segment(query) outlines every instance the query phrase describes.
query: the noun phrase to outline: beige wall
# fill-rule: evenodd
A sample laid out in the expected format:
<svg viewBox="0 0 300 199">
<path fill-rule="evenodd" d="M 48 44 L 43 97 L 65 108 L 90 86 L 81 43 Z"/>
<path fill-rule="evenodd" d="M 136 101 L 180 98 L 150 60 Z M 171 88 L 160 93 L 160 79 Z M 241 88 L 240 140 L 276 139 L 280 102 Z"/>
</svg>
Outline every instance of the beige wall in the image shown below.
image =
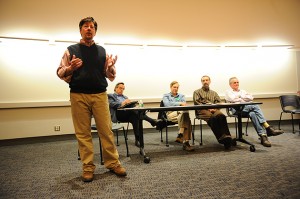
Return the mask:
<svg viewBox="0 0 300 199">
<path fill-rule="evenodd" d="M 300 51 L 296 53 L 297 59 L 297 69 L 298 83 L 298 91 L 300 91 L 300 77 L 299 79 L 300 75 Z"/>
<path fill-rule="evenodd" d="M 294 45 L 294 49 L 299 50 L 300 44 L 300 28 L 299 24 L 300 14 L 300 0 L 150 0 L 92 0 L 82 3 L 82 1 L 68 1 L 54 0 L 50 1 L 32 0 L 0 0 L 0 37 L 15 37 L 39 39 L 77 41 L 80 37 L 78 30 L 78 21 L 85 16 L 93 16 L 99 23 L 99 30 L 95 39 L 101 43 L 118 43 L 127 42 L 146 44 L 163 44 L 159 42 L 165 40 L 182 45 L 186 45 L 192 42 L 196 44 L 210 43 L 212 45 L 254 45 L 263 44 L 267 45 L 282 44 Z M 64 87 L 66 92 L 60 93 L 63 99 L 58 103 L 46 100 L 47 107 L 43 107 L 44 101 L 27 101 L 25 106 L 30 107 L 32 103 L 35 108 L 21 108 L 22 104 L 13 100 L 5 101 L 5 107 L 0 109 L 0 139 L 5 139 L 66 134 L 72 134 L 73 130 L 69 106 L 60 106 L 66 103 L 68 95 L 67 85 L 61 85 L 51 80 L 47 88 L 42 87 L 41 90 L 56 92 L 60 86 Z M 262 107 L 266 116 L 270 120 L 279 120 L 280 106 L 277 98 L 271 98 L 279 93 L 262 93 L 268 95 L 266 99 L 258 99 L 264 103 Z M 0 65 L 1 96 L 5 96 L 8 84 L 1 82 L 5 77 L 11 80 L 16 77 L 19 81 L 26 73 L 34 72 L 29 70 L 19 74 L 14 71 L 9 70 L 9 64 L 11 60 L 0 60 L 7 64 Z M 298 70 L 297 77 L 291 79 L 297 84 L 300 91 L 299 64 L 299 52 L 297 52 L 297 63 L 293 57 L 290 71 Z M 48 73 L 54 76 L 58 61 L 49 56 L 45 63 L 52 62 Z M 41 86 L 40 82 L 48 80 L 43 77 L 33 82 L 31 86 L 21 90 L 28 93 L 30 88 Z M 24 69 L 31 65 L 33 60 L 29 60 L 25 58 L 20 60 Z M 54 125 L 61 125 L 61 132 L 54 131 Z M 39 77 L 46 70 L 42 70 L 38 73 L 32 77 Z M 21 52 L 17 56 L 13 54 L 13 59 L 19 59 Z M 292 86 L 288 92 L 294 92 L 296 87 Z M 262 84 L 257 80 L 254 89 Z M 282 81 L 286 83 L 286 79 L 276 79 L 272 81 Z M 146 106 L 157 106 L 157 103 L 150 103 Z M 266 79 L 262 78 L 262 83 L 267 84 Z M 151 116 L 156 117 L 157 113 L 150 113 Z M 16 108 L 8 108 L 10 103 Z M 15 92 L 17 96 L 21 96 L 20 92 Z M 6 44 L 0 40 L 0 45 Z M 253 75 L 253 80 L 257 76 Z M 185 78 L 189 81 L 189 77 Z M 145 127 L 149 127 L 148 123 Z"/>
<path fill-rule="evenodd" d="M 144 41 L 161 40 L 169 40 L 179 42 L 179 43 L 193 41 L 205 41 L 217 44 L 226 44 L 234 42 L 241 42 L 249 44 L 257 44 L 257 42 L 266 42 L 271 44 L 275 41 L 279 41 L 285 44 L 293 44 L 300 47 L 300 40 L 299 36 L 300 30 L 299 22 L 300 14 L 300 0 L 111 0 L 69 1 L 53 0 L 49 1 L 31 0 L 0 0 L 0 35 L 4 36 L 8 36 L 65 40 L 70 40 L 77 41 L 79 37 L 78 32 L 78 23 L 80 19 L 86 16 L 93 16 L 99 23 L 99 30 L 97 36 L 104 42 L 121 42 L 113 38 L 125 37 Z"/>
<path fill-rule="evenodd" d="M 35 108 L 27 108 L 5 109 L 0 109 L 0 139 L 5 139 L 22 138 L 29 137 L 46 136 L 53 135 L 72 134 L 74 133 L 70 111 L 70 106 L 64 107 L 57 107 Z M 279 120 L 280 113 L 281 109 L 280 104 L 278 98 L 270 98 L 266 99 L 258 99 L 256 100 L 264 103 L 261 106 L 267 119 L 270 120 Z M 61 131 L 54 131 L 54 125 L 61 125 Z M 149 103 L 144 106 L 159 106 L 159 103 Z M 157 118 L 157 113 L 149 113 L 148 115 L 154 118 Z M 148 123 L 144 122 L 144 128 L 152 128 Z M 285 114 L 283 119 L 290 119 L 290 115 Z M 192 121 L 194 117 L 194 112 L 190 111 Z M 233 120 L 229 119 L 228 122 L 233 122 Z M 190 101 L 189 104 L 193 104 Z M 226 114 L 225 109 L 224 112 Z"/>
</svg>

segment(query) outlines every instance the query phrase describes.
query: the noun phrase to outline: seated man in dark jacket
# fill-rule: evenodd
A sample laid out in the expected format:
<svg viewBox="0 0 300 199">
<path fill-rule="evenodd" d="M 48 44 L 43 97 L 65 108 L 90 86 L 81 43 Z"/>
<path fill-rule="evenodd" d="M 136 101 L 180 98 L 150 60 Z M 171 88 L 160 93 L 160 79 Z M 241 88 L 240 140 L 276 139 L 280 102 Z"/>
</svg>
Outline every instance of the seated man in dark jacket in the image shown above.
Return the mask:
<svg viewBox="0 0 300 199">
<path fill-rule="evenodd" d="M 137 111 L 118 111 L 117 109 L 122 106 L 124 106 L 132 102 L 127 96 L 123 95 L 123 91 L 125 90 L 125 86 L 123 82 L 118 82 L 120 83 L 117 83 L 114 89 L 114 93 L 112 94 L 108 94 L 109 105 L 111 114 L 112 122 L 129 122 L 132 124 L 134 133 L 135 135 L 135 144 L 138 148 L 140 146 L 139 141 L 139 136 L 140 128 L 142 128 L 139 124 Z M 162 121 L 154 119 L 151 118 L 146 115 L 143 115 L 143 120 L 145 120 L 149 122 L 153 127 L 157 125 L 161 125 Z"/>
</svg>

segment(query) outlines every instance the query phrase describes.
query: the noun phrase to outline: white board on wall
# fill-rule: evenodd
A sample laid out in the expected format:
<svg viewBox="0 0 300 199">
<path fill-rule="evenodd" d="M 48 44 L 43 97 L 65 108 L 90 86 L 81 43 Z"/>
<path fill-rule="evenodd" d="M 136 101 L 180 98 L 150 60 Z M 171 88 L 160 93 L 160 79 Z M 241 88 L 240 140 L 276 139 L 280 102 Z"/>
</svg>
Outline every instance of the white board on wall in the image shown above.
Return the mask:
<svg viewBox="0 0 300 199">
<path fill-rule="evenodd" d="M 296 52 L 283 49 L 246 49 L 198 48 L 176 47 L 146 46 L 109 45 L 104 46 L 109 54 L 118 55 L 117 68 L 117 77 L 114 82 L 109 82 L 108 92 L 113 92 L 114 85 L 118 82 L 123 81 L 126 87 L 125 94 L 134 99 L 157 99 L 161 98 L 163 94 L 169 92 L 169 85 L 171 81 L 175 80 L 180 83 L 180 92 L 184 94 L 188 97 L 192 96 L 194 90 L 198 89 L 201 85 L 200 78 L 204 75 L 209 75 L 212 80 L 211 88 L 216 91 L 221 95 L 229 88 L 228 83 L 228 79 L 233 76 L 237 76 L 240 80 L 240 86 L 244 89 L 253 94 L 269 94 L 294 93 L 297 89 L 298 80 L 297 73 L 297 65 Z M 56 75 L 56 70 L 64 51 L 70 43 L 56 43 L 51 45 L 47 42 L 43 41 L 14 40 L 4 41 L 0 44 L 0 83 L 1 103 L 51 102 L 62 101 L 69 101 L 69 91 L 68 84 L 61 80 Z"/>
</svg>

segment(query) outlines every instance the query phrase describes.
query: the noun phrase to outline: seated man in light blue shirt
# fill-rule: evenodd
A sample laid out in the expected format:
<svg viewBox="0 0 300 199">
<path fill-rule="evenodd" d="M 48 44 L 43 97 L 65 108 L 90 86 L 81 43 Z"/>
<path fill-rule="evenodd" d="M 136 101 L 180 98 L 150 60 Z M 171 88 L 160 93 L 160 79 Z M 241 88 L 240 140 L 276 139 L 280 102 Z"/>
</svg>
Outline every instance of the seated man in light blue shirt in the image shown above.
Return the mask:
<svg viewBox="0 0 300 199">
<path fill-rule="evenodd" d="M 242 114 L 251 116 L 250 117 L 252 122 L 255 129 L 257 133 L 261 138 L 261 144 L 266 147 L 271 147 L 271 144 L 269 140 L 268 141 L 268 136 L 276 136 L 281 134 L 284 132 L 281 130 L 276 130 L 269 125 L 266 120 L 264 116 L 262 111 L 258 105 L 246 105 L 242 111 Z M 225 94 L 225 100 L 229 102 L 235 103 L 236 102 L 249 102 L 253 100 L 254 99 L 252 95 L 248 93 L 244 90 L 239 89 L 239 80 L 235 77 L 231 77 L 229 80 L 229 84 L 231 88 L 231 89 L 227 90 Z M 232 110 L 233 114 L 236 112 L 233 108 Z"/>
<path fill-rule="evenodd" d="M 183 150 L 189 151 L 193 151 L 195 147 L 191 146 L 190 147 L 189 141 L 191 138 L 191 123 L 188 111 L 168 111 L 166 115 L 168 120 L 173 122 L 178 123 L 179 131 L 178 135 L 175 141 L 181 143 L 183 143 Z M 179 93 L 178 94 L 179 84 L 177 81 L 173 81 L 170 85 L 171 92 L 163 95 L 163 102 L 165 107 L 174 106 L 186 106 L 187 104 L 185 98 L 185 96 Z"/>
</svg>

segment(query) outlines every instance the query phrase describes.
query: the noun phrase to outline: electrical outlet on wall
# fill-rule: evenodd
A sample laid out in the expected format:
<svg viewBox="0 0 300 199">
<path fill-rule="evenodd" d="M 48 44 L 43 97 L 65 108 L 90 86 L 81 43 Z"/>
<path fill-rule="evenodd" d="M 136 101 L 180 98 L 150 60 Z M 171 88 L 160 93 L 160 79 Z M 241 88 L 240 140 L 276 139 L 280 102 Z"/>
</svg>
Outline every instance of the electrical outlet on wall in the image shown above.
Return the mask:
<svg viewBox="0 0 300 199">
<path fill-rule="evenodd" d="M 54 131 L 60 131 L 60 125 L 55 125 L 54 127 Z"/>
</svg>

